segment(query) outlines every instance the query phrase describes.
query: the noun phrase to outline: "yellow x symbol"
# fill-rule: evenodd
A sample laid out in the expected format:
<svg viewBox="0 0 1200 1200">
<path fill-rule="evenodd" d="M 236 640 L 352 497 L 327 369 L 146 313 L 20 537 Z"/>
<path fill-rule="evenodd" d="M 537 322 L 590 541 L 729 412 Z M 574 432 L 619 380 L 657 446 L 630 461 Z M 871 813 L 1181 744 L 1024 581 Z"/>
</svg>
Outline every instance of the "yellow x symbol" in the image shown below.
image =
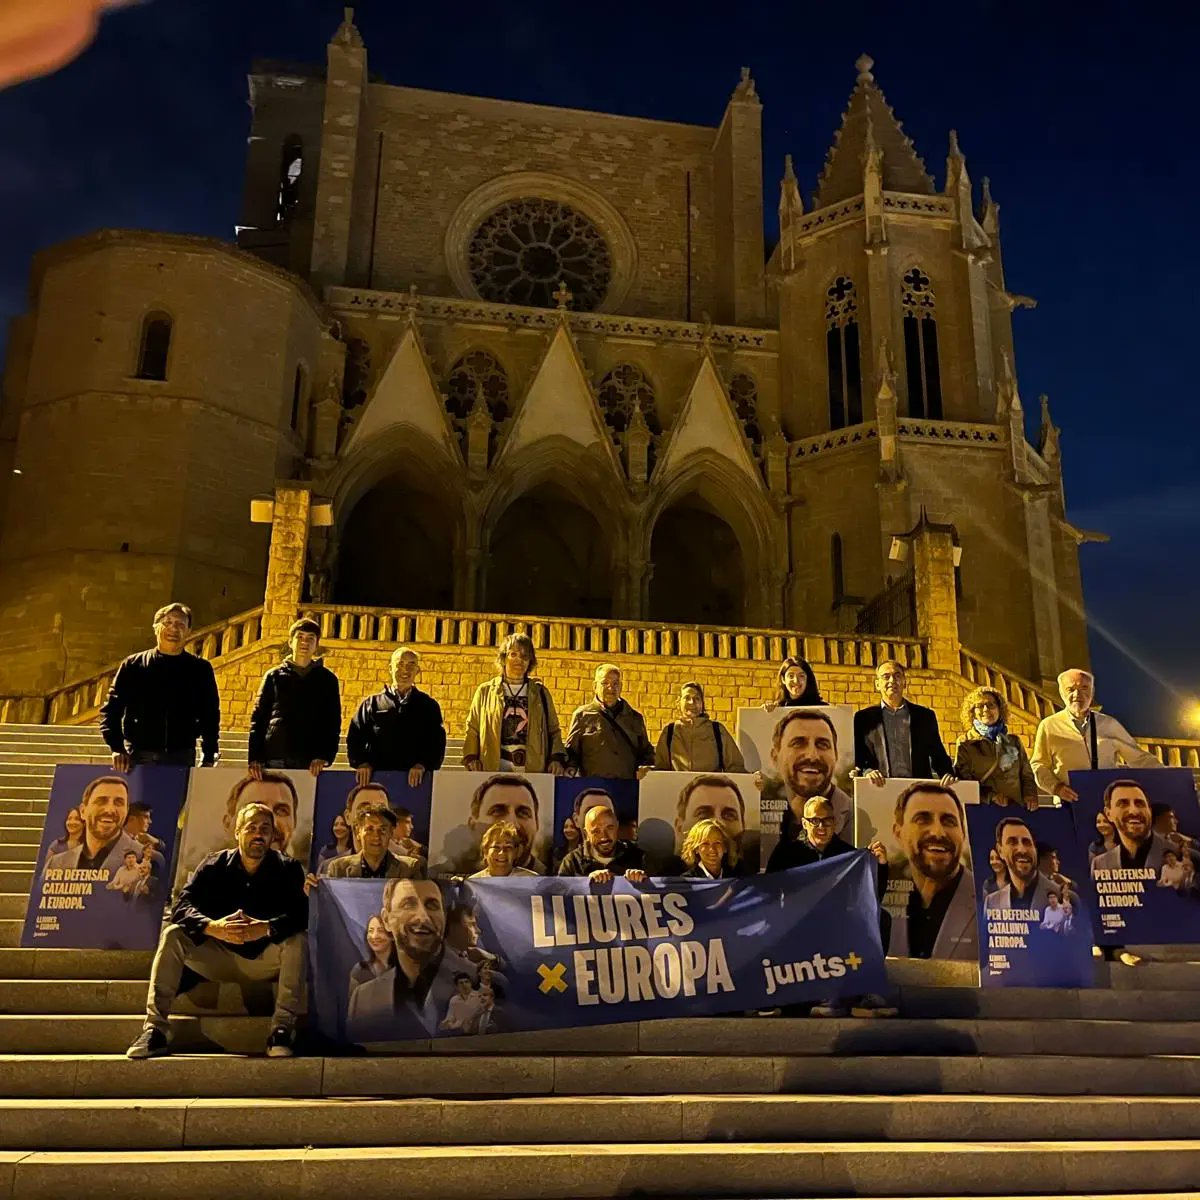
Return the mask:
<svg viewBox="0 0 1200 1200">
<path fill-rule="evenodd" d="M 539 985 L 539 989 L 542 993 L 547 994 L 552 991 L 565 992 L 568 986 L 563 977 L 567 966 L 563 962 L 550 967 L 543 964 L 538 966 L 537 971 L 543 980 Z"/>
</svg>

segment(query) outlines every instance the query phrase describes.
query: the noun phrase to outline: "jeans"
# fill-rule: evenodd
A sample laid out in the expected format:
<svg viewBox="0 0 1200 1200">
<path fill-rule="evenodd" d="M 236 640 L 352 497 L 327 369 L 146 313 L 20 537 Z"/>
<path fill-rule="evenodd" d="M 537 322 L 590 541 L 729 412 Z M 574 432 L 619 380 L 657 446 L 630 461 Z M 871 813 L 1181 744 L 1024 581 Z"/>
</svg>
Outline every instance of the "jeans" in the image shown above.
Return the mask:
<svg viewBox="0 0 1200 1200">
<path fill-rule="evenodd" d="M 277 980 L 273 1025 L 293 1029 L 306 1008 L 306 933 L 297 933 L 278 943 L 268 944 L 256 958 L 246 957 L 214 939 L 193 940 L 180 925 L 171 924 L 164 929 L 153 962 L 147 998 L 145 1025 L 167 1034 L 169 1013 L 178 991 L 183 971 L 187 968 L 206 979 L 219 982 L 246 983 Z"/>
</svg>

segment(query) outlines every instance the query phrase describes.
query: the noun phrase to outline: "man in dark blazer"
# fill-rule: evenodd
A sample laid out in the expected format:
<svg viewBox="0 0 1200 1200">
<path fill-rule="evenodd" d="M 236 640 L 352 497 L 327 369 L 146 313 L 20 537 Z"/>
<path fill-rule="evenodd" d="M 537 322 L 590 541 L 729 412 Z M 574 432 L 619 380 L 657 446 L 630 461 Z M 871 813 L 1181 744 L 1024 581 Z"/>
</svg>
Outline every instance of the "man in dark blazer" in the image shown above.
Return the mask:
<svg viewBox="0 0 1200 1200">
<path fill-rule="evenodd" d="M 906 675 L 903 665 L 893 660 L 886 660 L 877 666 L 875 680 L 882 703 L 857 711 L 854 716 L 855 774 L 879 783 L 888 778 L 934 778 L 949 783 L 954 781 L 953 764 L 941 736 L 936 715 L 932 709 L 905 700 Z"/>
</svg>

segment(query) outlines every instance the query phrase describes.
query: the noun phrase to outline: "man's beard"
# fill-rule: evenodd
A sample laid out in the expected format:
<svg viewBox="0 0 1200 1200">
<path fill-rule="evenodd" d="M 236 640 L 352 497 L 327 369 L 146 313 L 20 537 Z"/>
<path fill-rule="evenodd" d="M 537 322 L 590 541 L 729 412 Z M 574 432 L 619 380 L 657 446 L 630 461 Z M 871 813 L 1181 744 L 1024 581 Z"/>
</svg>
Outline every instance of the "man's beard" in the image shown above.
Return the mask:
<svg viewBox="0 0 1200 1200">
<path fill-rule="evenodd" d="M 435 959 L 442 948 L 442 941 L 432 926 L 426 927 L 406 927 L 396 938 L 398 952 L 399 951 L 423 966 Z M 415 941 L 413 934 L 431 934 L 428 940 Z"/>
<path fill-rule="evenodd" d="M 612 857 L 615 852 L 616 844 L 616 840 L 611 840 L 603 845 L 597 842 L 589 841 L 589 848 L 594 855 L 607 858 Z"/>
<path fill-rule="evenodd" d="M 1118 824 L 1119 831 L 1129 841 L 1140 844 L 1151 836 L 1152 829 L 1148 820 L 1142 820 L 1139 827 L 1136 831 L 1129 827 L 1129 818 L 1124 818 Z"/>
<path fill-rule="evenodd" d="M 1015 860 L 1010 863 L 1005 863 L 1013 880 L 1023 887 L 1034 881 L 1038 874 L 1036 863 L 1030 862 L 1027 873 L 1023 872 L 1019 863 Z"/>
<path fill-rule="evenodd" d="M 938 880 L 950 879 L 959 867 L 959 855 L 950 839 L 927 836 L 919 839 L 909 862 L 928 878 Z M 928 849 L 943 849 L 947 855 L 945 861 L 932 861 L 925 855 Z"/>
<path fill-rule="evenodd" d="M 832 772 L 823 761 L 810 759 L 796 762 L 791 767 L 788 778 L 789 787 L 793 794 L 807 798 L 824 795 L 832 781 Z M 804 768 L 818 768 L 821 773 L 819 782 L 815 783 L 802 773 Z"/>
</svg>

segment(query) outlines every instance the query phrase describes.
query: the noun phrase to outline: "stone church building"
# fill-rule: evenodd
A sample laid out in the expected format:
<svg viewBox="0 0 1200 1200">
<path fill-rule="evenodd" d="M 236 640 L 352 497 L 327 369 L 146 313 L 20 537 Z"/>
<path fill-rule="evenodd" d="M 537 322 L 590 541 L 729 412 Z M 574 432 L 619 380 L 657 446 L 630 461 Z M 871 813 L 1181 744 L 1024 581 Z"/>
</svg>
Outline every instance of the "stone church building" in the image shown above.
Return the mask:
<svg viewBox="0 0 1200 1200">
<path fill-rule="evenodd" d="M 746 70 L 714 128 L 395 87 L 370 75 L 366 45 L 348 11 L 321 68 L 259 63 L 250 78 L 252 120 L 237 246 L 206 238 L 109 229 L 50 248 L 33 262 L 28 312 L 13 325 L 0 414 L 0 687 L 37 690 L 98 670 L 147 641 L 150 612 L 168 598 L 191 602 L 202 625 L 262 603 L 267 530 L 249 521 L 250 502 L 284 479 L 303 479 L 332 501 L 333 525 L 313 538 L 306 570 L 308 598 L 346 605 L 586 617 L 793 630 L 911 634 L 911 569 L 901 537 L 922 520 L 953 529 L 961 641 L 1039 683 L 1087 657 L 1077 547 L 1087 537 L 1065 519 L 1058 437 L 1043 403 L 1037 446 L 1028 443 L 1014 368 L 1012 312 L 1032 302 L 1006 290 L 998 209 L 985 183 L 979 200 L 953 133 L 940 187 L 891 112 L 865 56 L 809 204 L 789 158 L 781 173 L 778 245 L 765 245 L 761 101 Z"/>
</svg>

